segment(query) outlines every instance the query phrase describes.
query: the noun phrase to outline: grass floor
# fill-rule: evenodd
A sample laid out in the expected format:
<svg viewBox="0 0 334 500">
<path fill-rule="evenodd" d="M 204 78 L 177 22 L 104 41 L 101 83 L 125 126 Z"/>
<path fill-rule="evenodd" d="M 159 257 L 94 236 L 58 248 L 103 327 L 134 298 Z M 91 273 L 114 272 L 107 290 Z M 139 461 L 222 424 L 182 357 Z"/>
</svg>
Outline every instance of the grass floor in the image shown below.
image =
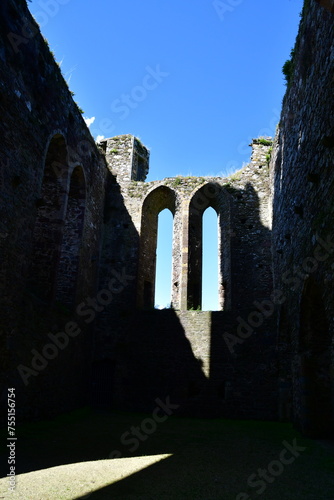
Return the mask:
<svg viewBox="0 0 334 500">
<path fill-rule="evenodd" d="M 51 421 L 23 425 L 18 429 L 16 449 L 16 488 L 14 493 L 8 491 L 8 469 L 6 452 L 1 455 L 0 499 L 42 500 L 89 499 L 160 500 L 251 500 L 259 498 L 266 500 L 334 500 L 334 442 L 322 442 L 305 439 L 288 424 L 269 422 L 191 419 L 171 417 L 157 424 L 155 430 L 149 415 L 129 413 L 95 413 L 87 409 L 68 414 Z M 134 427 L 139 427 L 141 438 L 133 437 Z M 295 446 L 295 451 L 282 452 L 291 446 Z M 4 433 L 1 437 L 2 443 L 6 443 Z"/>
</svg>

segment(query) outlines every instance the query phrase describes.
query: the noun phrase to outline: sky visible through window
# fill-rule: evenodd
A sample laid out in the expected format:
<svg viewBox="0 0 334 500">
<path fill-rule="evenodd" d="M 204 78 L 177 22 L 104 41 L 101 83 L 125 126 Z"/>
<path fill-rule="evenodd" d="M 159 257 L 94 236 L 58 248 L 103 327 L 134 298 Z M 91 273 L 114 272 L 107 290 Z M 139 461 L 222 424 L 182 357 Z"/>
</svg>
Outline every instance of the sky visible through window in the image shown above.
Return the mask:
<svg viewBox="0 0 334 500">
<path fill-rule="evenodd" d="M 268 2 L 264 0 L 172 0 L 165 2 L 154 0 L 123 0 L 119 2 L 100 0 L 33 0 L 27 4 L 40 26 L 80 107 L 85 111 L 84 116 L 95 140 L 123 134 L 134 134 L 151 150 L 148 181 L 177 176 L 225 176 L 239 169 L 250 160 L 250 139 L 260 136 L 273 136 L 279 120 L 282 100 L 285 90 L 284 80 L 281 69 L 294 45 L 303 4 L 303 0 L 285 0 Z M 204 306 L 213 310 L 217 308 L 213 303 Z"/>
<path fill-rule="evenodd" d="M 216 211 L 210 207 L 203 213 L 203 230 L 202 234 L 203 256 L 202 281 L 202 310 L 210 310 L 214 311 L 219 310 L 218 291 L 218 279 L 219 275 L 218 264 L 218 219 Z"/>
<path fill-rule="evenodd" d="M 166 308 L 170 307 L 171 303 L 172 266 L 172 251 L 173 229 L 173 217 L 171 211 L 166 209 L 159 213 L 158 222 L 158 230 L 157 253 L 156 276 L 155 308 Z"/>
<path fill-rule="evenodd" d="M 210 207 L 203 213 L 203 229 L 202 233 L 203 255 L 202 284 L 202 310 L 219 310 L 218 291 L 218 278 L 219 274 L 218 265 L 218 219 L 216 211 Z M 155 308 L 169 308 L 171 304 L 172 266 L 173 216 L 169 210 L 165 209 L 159 213 L 158 222 L 157 254 Z"/>
</svg>

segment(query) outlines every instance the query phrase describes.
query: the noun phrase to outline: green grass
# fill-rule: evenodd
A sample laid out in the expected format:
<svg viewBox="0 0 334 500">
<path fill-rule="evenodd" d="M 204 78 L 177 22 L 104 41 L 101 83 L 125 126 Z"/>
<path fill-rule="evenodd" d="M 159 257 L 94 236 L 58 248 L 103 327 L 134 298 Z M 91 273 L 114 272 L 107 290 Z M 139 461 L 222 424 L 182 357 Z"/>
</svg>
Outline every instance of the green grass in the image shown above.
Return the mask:
<svg viewBox="0 0 334 500">
<path fill-rule="evenodd" d="M 254 143 L 259 144 L 266 146 L 271 146 L 273 142 L 272 140 L 269 140 L 265 138 L 261 137 L 259 138 L 257 138 L 254 142 Z"/>
<path fill-rule="evenodd" d="M 121 437 L 126 432 L 131 433 L 132 426 L 139 427 L 150 415 L 135 413 L 115 412 L 95 413 L 87 408 L 49 421 L 26 424 L 19 427 L 17 444 L 18 472 L 40 471 L 18 477 L 17 493 L 9 498 L 54 500 L 82 498 L 89 493 L 89 499 L 196 500 L 236 500 L 241 492 L 247 494 L 250 500 L 258 498 L 265 500 L 333 500 L 334 451 L 331 447 L 302 437 L 290 424 L 270 422 L 197 419 L 169 417 L 165 422 L 157 423 L 157 430 L 140 443 L 136 450 L 131 451 L 129 445 L 122 444 Z M 298 445 L 306 448 L 294 462 L 284 466 L 284 470 L 271 484 L 267 483 L 265 491 L 260 495 L 246 482 L 250 475 L 257 474 L 258 468 L 267 469 L 272 460 L 278 460 L 285 440 L 291 444 L 295 438 Z M 107 459 L 113 450 L 119 450 L 121 458 Z M 0 480 L 0 496 L 6 485 L 7 478 Z"/>
</svg>

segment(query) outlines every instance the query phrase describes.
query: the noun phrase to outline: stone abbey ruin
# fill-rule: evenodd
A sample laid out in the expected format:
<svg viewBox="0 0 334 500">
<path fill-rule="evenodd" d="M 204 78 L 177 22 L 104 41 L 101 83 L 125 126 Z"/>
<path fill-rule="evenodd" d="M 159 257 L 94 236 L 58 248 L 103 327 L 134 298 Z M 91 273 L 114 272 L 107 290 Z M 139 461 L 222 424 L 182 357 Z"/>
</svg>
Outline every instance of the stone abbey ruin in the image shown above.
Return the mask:
<svg viewBox="0 0 334 500">
<path fill-rule="evenodd" d="M 127 410 L 152 411 L 156 399 L 170 398 L 180 415 L 290 421 L 308 436 L 334 436 L 334 365 L 333 344 L 334 322 L 334 45 L 333 1 L 305 0 L 296 46 L 286 70 L 287 89 L 275 139 L 253 139 L 250 165 L 228 178 L 168 177 L 161 181 L 145 182 L 149 166 L 149 152 L 139 140 L 129 135 L 114 137 L 96 144 L 24 0 L 2 0 L 0 7 L 1 208 L 0 227 L 1 269 L 1 394 L 4 403 L 8 387 L 16 387 L 19 417 L 26 420 L 48 417 L 86 405 Z M 202 247 L 202 215 L 209 206 L 217 212 L 219 231 L 219 311 L 201 311 Z M 173 215 L 172 309 L 154 310 L 154 296 L 158 214 L 167 207 Z"/>
</svg>

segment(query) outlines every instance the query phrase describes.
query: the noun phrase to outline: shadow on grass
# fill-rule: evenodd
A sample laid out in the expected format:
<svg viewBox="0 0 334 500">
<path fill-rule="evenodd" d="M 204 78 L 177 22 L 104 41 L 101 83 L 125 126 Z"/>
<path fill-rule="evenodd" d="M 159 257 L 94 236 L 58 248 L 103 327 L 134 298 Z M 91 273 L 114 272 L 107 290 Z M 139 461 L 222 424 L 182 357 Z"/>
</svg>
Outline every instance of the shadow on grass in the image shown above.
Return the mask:
<svg viewBox="0 0 334 500">
<path fill-rule="evenodd" d="M 204 499 L 243 500 L 257 498 L 262 488 L 262 500 L 334 499 L 334 451 L 316 442 L 303 438 L 288 424 L 270 422 L 197 419 L 171 417 L 157 425 L 156 430 L 149 435 L 142 432 L 143 422 L 151 416 L 145 414 L 116 412 L 96 413 L 86 408 L 50 421 L 22 425 L 17 432 L 17 474 L 44 469 L 60 465 L 108 459 L 112 455 L 119 468 L 124 462 L 124 471 L 116 481 L 85 496 L 70 498 L 108 499 L 112 498 L 133 499 Z M 277 461 L 284 446 L 283 442 L 288 442 L 292 447 L 294 442 L 304 450 L 289 465 L 285 465 L 278 476 L 270 474 L 254 487 L 246 483 L 253 473 L 257 478 L 259 469 L 267 469 L 273 461 Z M 127 474 L 126 461 L 121 462 L 123 457 L 171 455 L 159 461 L 137 472 Z M 134 439 L 133 428 L 140 428 L 142 439 Z M 4 477 L 9 471 L 1 470 Z M 242 491 L 246 496 L 237 497 Z M 289 459 L 294 456 L 289 452 Z"/>
</svg>

